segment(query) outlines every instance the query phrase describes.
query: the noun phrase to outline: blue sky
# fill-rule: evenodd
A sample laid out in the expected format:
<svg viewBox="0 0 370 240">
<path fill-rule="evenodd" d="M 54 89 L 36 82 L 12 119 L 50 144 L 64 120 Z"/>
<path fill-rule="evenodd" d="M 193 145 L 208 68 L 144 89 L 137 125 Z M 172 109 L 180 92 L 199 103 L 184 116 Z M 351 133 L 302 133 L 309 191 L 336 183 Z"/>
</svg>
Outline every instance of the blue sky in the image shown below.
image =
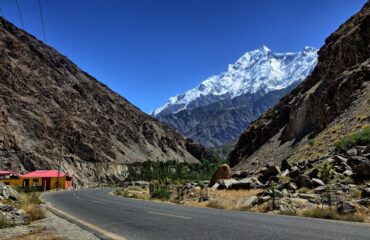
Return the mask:
<svg viewBox="0 0 370 240">
<path fill-rule="evenodd" d="M 276 52 L 299 51 L 306 45 L 318 48 L 323 45 L 325 38 L 362 7 L 366 0 L 65 0 L 61 1 L 41 0 L 44 14 L 47 43 L 68 57 L 83 69 L 146 112 L 164 104 L 169 97 L 194 87 L 209 76 L 226 70 L 227 64 L 232 63 L 245 52 L 259 47 L 264 44 Z M 38 0 L 18 0 L 26 30 L 42 40 L 42 31 L 38 7 Z M 6 18 L 18 26 L 21 26 L 15 0 L 1 0 L 0 6 Z"/>
</svg>

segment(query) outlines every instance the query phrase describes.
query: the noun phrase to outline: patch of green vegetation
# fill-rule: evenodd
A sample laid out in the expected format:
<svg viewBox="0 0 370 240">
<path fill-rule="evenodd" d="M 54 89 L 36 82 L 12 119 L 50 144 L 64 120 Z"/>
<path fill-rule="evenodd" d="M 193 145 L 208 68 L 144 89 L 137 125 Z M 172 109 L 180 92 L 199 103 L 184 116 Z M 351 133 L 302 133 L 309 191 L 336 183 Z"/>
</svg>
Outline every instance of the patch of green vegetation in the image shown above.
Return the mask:
<svg viewBox="0 0 370 240">
<path fill-rule="evenodd" d="M 209 180 L 219 165 L 219 163 L 212 163 L 207 160 L 202 160 L 201 163 L 196 164 L 192 164 L 184 162 L 179 162 L 172 160 L 174 161 L 161 162 L 145 161 L 147 162 L 130 164 L 128 168 L 129 173 L 128 180 L 133 181 L 142 180 L 146 181 L 157 180 L 165 180 L 171 182 L 187 180 Z"/>
<path fill-rule="evenodd" d="M 346 136 L 342 139 L 336 143 L 336 150 L 339 151 L 344 151 L 354 147 L 358 145 L 365 145 L 370 144 L 370 127 L 366 127 L 360 131 L 347 136 Z"/>
<path fill-rule="evenodd" d="M 338 214 L 336 210 L 331 208 L 322 208 L 316 207 L 316 208 L 305 210 L 302 214 L 302 216 L 309 217 L 318 218 L 329 219 L 347 221 L 364 222 L 365 220 L 364 216 L 357 214 L 350 214 L 342 215 Z"/>
<path fill-rule="evenodd" d="M 159 189 L 155 189 L 151 194 L 151 198 L 154 199 L 165 200 L 169 200 L 171 196 L 171 192 L 167 190 L 162 188 L 157 188 Z"/>
<path fill-rule="evenodd" d="M 319 170 L 318 177 L 325 183 L 329 183 L 332 178 L 333 178 L 335 171 L 334 167 L 333 166 L 329 161 L 325 161 L 320 165 Z"/>
</svg>

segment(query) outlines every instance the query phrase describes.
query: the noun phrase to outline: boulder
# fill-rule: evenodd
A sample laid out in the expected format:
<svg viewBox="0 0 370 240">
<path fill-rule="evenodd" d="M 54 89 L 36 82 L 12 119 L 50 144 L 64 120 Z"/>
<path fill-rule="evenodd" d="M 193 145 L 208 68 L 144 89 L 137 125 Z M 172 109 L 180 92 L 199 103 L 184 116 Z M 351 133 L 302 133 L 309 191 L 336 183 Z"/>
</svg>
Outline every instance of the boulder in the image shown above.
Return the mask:
<svg viewBox="0 0 370 240">
<path fill-rule="evenodd" d="M 300 193 L 299 196 L 299 198 L 307 200 L 310 202 L 311 202 L 315 203 L 319 201 L 319 196 L 316 194 L 308 194 Z"/>
<path fill-rule="evenodd" d="M 238 181 L 234 179 L 220 179 L 218 183 L 219 183 L 219 185 L 217 189 L 227 189 L 233 184 L 238 183 Z"/>
<path fill-rule="evenodd" d="M 245 171 L 235 171 L 237 172 L 233 172 L 231 177 L 235 179 L 240 179 L 248 177 L 250 174 L 249 172 Z"/>
<path fill-rule="evenodd" d="M 325 186 L 325 183 L 321 180 L 316 178 L 312 178 L 312 182 L 314 187 L 323 186 Z"/>
<path fill-rule="evenodd" d="M 283 177 L 285 177 L 289 174 L 289 170 L 287 169 L 285 170 L 281 173 L 282 178 Z"/>
<path fill-rule="evenodd" d="M 357 210 L 355 206 L 350 202 L 346 201 L 340 201 L 337 205 L 337 212 L 341 214 L 348 214 L 357 212 Z"/>
<path fill-rule="evenodd" d="M 319 170 L 317 168 L 313 168 L 308 174 L 309 177 L 312 178 L 317 178 L 318 176 Z"/>
<path fill-rule="evenodd" d="M 353 173 L 357 175 L 359 177 L 370 177 L 370 160 L 365 157 L 357 156 L 353 156 L 347 161 L 348 165 L 352 168 Z"/>
<path fill-rule="evenodd" d="M 278 166 L 271 164 L 269 164 L 261 170 L 261 173 L 264 179 L 267 179 L 272 176 L 276 176 L 276 175 L 280 174 L 280 168 L 279 170 Z"/>
<path fill-rule="evenodd" d="M 277 189 L 280 190 L 286 189 L 289 190 L 293 191 L 297 190 L 297 185 L 293 182 L 286 182 L 284 183 L 283 183 L 277 186 Z"/>
<path fill-rule="evenodd" d="M 218 189 L 220 185 L 219 183 L 215 183 L 212 187 L 212 189 Z"/>
<path fill-rule="evenodd" d="M 259 198 L 257 196 L 253 196 L 249 198 L 244 202 L 244 207 L 250 208 L 258 204 L 259 202 Z"/>
<path fill-rule="evenodd" d="M 288 161 L 284 159 L 281 163 L 280 170 L 283 171 L 287 170 L 291 170 L 292 167 L 291 166 L 288 162 Z"/>
<path fill-rule="evenodd" d="M 361 198 L 370 198 L 370 188 L 364 188 L 361 193 Z"/>
<path fill-rule="evenodd" d="M 345 170 L 343 173 L 344 176 L 352 176 L 353 174 L 354 173 L 350 170 Z"/>
<path fill-rule="evenodd" d="M 249 177 L 240 180 L 236 182 L 234 182 L 230 185 L 229 185 L 228 189 L 236 189 L 234 190 L 243 189 L 247 189 L 260 188 L 265 186 L 255 177 Z"/>
<path fill-rule="evenodd" d="M 314 193 L 317 194 L 321 194 L 325 192 L 326 192 L 326 186 L 318 186 L 320 187 L 317 187 L 314 189 Z"/>
<path fill-rule="evenodd" d="M 313 183 L 310 177 L 306 175 L 300 175 L 294 179 L 294 183 L 296 184 L 298 188 L 306 187 L 307 188 L 311 188 L 313 185 Z"/>
<path fill-rule="evenodd" d="M 365 206 L 370 206 L 370 198 L 361 198 L 363 199 L 359 199 L 357 202 L 357 203 L 362 205 Z"/>
<path fill-rule="evenodd" d="M 19 193 L 14 189 L 10 186 L 3 184 L 5 183 L 0 182 L 0 196 L 4 199 L 8 199 L 12 201 L 18 201 L 19 197 Z"/>
<path fill-rule="evenodd" d="M 291 171 L 289 173 L 289 177 L 293 178 L 297 177 L 300 173 L 300 172 L 297 166 L 293 166 L 295 167 L 292 167 Z"/>
<path fill-rule="evenodd" d="M 344 163 L 347 163 L 348 159 L 344 157 L 339 155 L 335 155 L 334 158 L 334 165 L 340 165 Z"/>
<path fill-rule="evenodd" d="M 212 186 L 218 181 L 221 179 L 230 179 L 231 177 L 231 170 L 230 166 L 226 164 L 221 164 L 223 165 L 219 166 L 215 173 L 214 173 L 212 177 L 209 185 Z"/>
<path fill-rule="evenodd" d="M 356 148 L 354 148 L 347 150 L 346 153 L 348 156 L 355 156 L 359 153 L 358 152 Z"/>
</svg>

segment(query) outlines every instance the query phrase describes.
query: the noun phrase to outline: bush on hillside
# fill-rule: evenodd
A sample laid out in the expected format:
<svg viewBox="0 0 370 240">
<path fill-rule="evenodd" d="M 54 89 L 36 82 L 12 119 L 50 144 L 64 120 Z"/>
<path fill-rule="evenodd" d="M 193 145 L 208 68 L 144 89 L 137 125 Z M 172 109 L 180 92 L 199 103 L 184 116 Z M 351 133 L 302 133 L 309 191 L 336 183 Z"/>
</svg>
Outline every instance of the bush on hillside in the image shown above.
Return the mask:
<svg viewBox="0 0 370 240">
<path fill-rule="evenodd" d="M 164 200 L 169 200 L 171 196 L 171 192 L 167 190 L 159 188 L 159 189 L 154 190 L 151 194 L 151 198 L 155 199 Z"/>
<path fill-rule="evenodd" d="M 365 145 L 370 144 L 370 127 L 366 127 L 366 128 L 360 131 L 350 135 L 346 136 L 341 140 L 336 143 L 336 150 L 341 151 L 349 150 L 349 149 L 354 147 L 358 145 Z"/>
</svg>

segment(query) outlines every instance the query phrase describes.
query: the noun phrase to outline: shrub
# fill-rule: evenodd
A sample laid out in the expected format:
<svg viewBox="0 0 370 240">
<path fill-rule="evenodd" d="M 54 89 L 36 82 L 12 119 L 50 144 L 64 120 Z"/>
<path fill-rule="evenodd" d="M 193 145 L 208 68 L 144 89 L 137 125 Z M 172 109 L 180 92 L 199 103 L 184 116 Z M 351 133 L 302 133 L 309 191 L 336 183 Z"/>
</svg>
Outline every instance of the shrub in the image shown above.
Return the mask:
<svg viewBox="0 0 370 240">
<path fill-rule="evenodd" d="M 336 143 L 336 150 L 340 151 L 344 151 L 349 149 L 355 146 L 360 145 L 365 145 L 370 144 L 370 127 L 367 127 L 362 130 L 353 134 L 346 136 L 342 139 Z"/>
<path fill-rule="evenodd" d="M 318 177 L 323 180 L 324 183 L 328 183 L 333 178 L 335 171 L 335 170 L 331 162 L 325 161 L 326 162 L 322 163 L 319 169 Z"/>
<path fill-rule="evenodd" d="M 226 207 L 224 206 L 220 203 L 221 202 L 214 200 L 209 201 L 206 205 L 206 206 L 210 208 L 223 209 Z"/>
<path fill-rule="evenodd" d="M 163 200 L 169 200 L 171 196 L 171 192 L 167 190 L 163 189 L 159 188 L 161 189 L 155 189 L 151 194 L 151 198 Z"/>
<path fill-rule="evenodd" d="M 305 210 L 302 214 L 302 216 L 309 217 L 317 218 L 330 219 L 346 221 L 364 222 L 365 218 L 361 215 L 357 214 L 350 214 L 342 215 L 338 214 L 336 210 L 331 208 L 322 208 L 316 207 L 316 208 Z"/>
<path fill-rule="evenodd" d="M 32 204 L 28 204 L 26 205 L 25 205 L 21 208 L 28 214 L 29 218 L 29 221 L 34 221 L 39 220 L 45 218 L 45 214 L 43 210 L 44 209 L 41 209 L 40 205 Z"/>
<path fill-rule="evenodd" d="M 9 220 L 5 218 L 5 216 L 0 215 L 0 229 L 11 227 L 12 225 Z"/>
</svg>

